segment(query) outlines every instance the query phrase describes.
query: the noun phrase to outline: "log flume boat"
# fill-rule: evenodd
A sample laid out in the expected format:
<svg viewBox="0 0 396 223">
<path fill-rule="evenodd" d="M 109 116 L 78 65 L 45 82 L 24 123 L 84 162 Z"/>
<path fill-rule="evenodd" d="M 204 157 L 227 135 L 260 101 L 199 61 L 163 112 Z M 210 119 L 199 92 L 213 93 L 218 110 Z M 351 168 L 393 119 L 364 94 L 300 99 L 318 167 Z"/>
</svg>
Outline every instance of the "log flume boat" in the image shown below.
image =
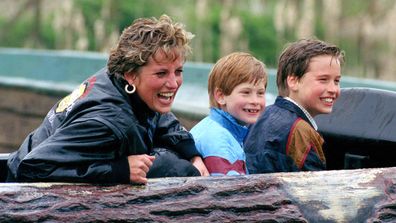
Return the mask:
<svg viewBox="0 0 396 223">
<path fill-rule="evenodd" d="M 328 115 L 320 115 L 315 118 L 326 143 L 324 147 L 329 170 L 317 172 L 277 173 L 230 177 L 150 178 L 148 185 L 114 185 L 76 184 L 63 182 L 49 183 L 4 183 L 8 153 L 15 149 L 27 133 L 36 127 L 50 107 L 60 98 L 69 92 L 70 88 L 59 85 L 32 87 L 33 81 L 29 80 L 27 85 L 14 78 L 12 83 L 5 79 L 0 79 L 0 111 L 1 117 L 0 152 L 0 222 L 188 222 L 367 222 L 396 222 L 396 92 L 365 87 L 343 88 L 339 99 L 336 103 L 332 113 Z M 187 110 L 173 110 L 183 124 L 191 128 L 204 114 L 193 114 Z"/>
<path fill-rule="evenodd" d="M 396 170 L 395 165 L 396 131 L 396 92 L 362 88 L 342 89 L 342 94 L 331 115 L 318 116 L 317 121 L 321 132 L 327 142 L 325 147 L 329 168 L 334 170 L 315 172 L 283 173 L 265 174 L 234 177 L 203 177 L 150 179 L 148 185 L 101 185 L 60 183 L 0 183 L 0 222 L 105 222 L 109 221 L 148 222 L 213 222 L 255 221 L 263 222 L 396 222 Z M 1 178 L 4 182 L 7 154 L 3 153 L 0 157 Z"/>
</svg>

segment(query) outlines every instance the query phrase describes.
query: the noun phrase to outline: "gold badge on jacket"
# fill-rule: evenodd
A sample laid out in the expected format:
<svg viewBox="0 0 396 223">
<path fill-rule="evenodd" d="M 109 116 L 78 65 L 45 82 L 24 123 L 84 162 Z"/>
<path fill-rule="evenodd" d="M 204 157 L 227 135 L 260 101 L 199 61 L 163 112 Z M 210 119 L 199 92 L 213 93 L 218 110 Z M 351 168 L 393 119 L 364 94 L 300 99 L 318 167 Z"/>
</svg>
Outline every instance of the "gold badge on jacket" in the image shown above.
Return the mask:
<svg viewBox="0 0 396 223">
<path fill-rule="evenodd" d="M 85 82 L 84 84 L 82 84 L 70 94 L 62 99 L 59 103 L 56 109 L 56 112 L 62 112 L 70 106 L 79 98 L 83 95 L 85 91 L 87 86 Z"/>
</svg>

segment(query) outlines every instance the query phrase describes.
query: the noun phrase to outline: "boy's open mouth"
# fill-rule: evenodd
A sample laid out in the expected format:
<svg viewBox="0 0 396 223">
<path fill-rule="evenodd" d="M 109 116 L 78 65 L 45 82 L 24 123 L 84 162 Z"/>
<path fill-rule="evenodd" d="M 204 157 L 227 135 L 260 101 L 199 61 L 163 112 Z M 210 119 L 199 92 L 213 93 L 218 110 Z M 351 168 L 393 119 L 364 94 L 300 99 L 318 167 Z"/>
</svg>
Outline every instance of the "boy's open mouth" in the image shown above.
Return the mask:
<svg viewBox="0 0 396 223">
<path fill-rule="evenodd" d="M 257 113 L 261 110 L 257 109 L 242 109 L 246 112 L 251 113 Z"/>
<path fill-rule="evenodd" d="M 334 99 L 335 98 L 322 98 L 321 100 L 327 103 L 333 103 Z"/>
</svg>

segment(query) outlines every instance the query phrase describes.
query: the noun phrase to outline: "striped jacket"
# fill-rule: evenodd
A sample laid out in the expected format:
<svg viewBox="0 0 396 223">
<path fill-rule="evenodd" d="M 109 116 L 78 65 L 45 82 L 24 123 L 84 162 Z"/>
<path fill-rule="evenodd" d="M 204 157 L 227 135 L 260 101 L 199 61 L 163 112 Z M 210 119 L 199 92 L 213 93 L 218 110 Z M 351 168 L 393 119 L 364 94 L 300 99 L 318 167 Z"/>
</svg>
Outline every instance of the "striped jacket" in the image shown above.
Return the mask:
<svg viewBox="0 0 396 223">
<path fill-rule="evenodd" d="M 238 124 L 236 120 L 228 113 L 222 110 L 216 108 L 212 108 L 208 117 L 205 118 L 190 130 L 192 135 L 193 135 L 198 152 L 200 153 L 208 170 L 211 175 L 243 175 L 247 173 L 246 171 L 245 156 L 243 149 L 243 142 L 248 132 L 248 128 Z"/>
<path fill-rule="evenodd" d="M 290 172 L 293 171 L 303 171 L 324 170 L 326 167 L 324 154 L 322 147 L 324 141 L 320 134 L 315 130 L 305 114 L 297 105 L 279 96 L 273 105 L 267 107 L 266 110 L 258 120 L 251 128 L 245 142 L 245 150 L 247 162 L 247 167 L 250 173 Z"/>
</svg>

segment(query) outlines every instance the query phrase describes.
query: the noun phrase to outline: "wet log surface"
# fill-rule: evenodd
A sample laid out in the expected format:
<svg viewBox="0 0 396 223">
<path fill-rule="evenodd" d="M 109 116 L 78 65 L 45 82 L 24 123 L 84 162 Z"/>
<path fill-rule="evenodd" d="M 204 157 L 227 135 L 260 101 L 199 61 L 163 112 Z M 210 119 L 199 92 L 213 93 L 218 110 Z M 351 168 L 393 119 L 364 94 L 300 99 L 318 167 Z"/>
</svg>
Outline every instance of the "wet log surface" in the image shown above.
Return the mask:
<svg viewBox="0 0 396 223">
<path fill-rule="evenodd" d="M 152 179 L 146 186 L 126 185 L 99 185 L 54 183 L 18 184 L 0 183 L 0 222 L 115 222 L 119 221 L 138 222 L 210 222 L 214 221 L 225 222 L 245 221 L 276 222 L 396 222 L 396 168 L 386 168 L 384 169 L 369 169 L 292 173 L 285 173 L 254 175 L 238 177 L 213 177 Z"/>
</svg>

